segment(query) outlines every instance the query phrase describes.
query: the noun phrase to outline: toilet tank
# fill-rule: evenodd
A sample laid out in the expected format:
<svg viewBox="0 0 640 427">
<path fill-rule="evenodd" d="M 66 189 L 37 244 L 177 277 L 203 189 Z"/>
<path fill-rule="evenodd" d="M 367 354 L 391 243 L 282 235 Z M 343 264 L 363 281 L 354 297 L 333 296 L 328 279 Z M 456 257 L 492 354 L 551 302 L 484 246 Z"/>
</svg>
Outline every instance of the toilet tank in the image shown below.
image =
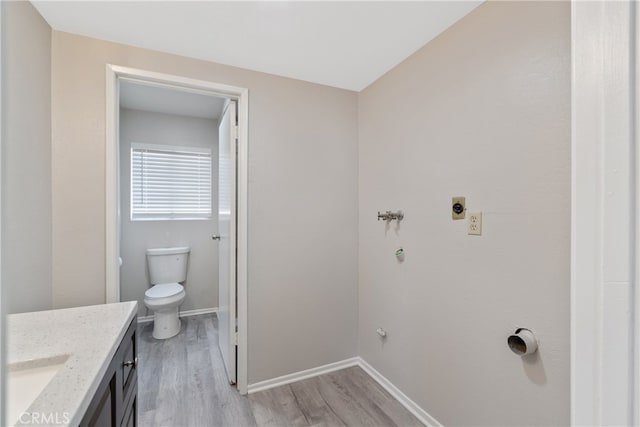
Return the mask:
<svg viewBox="0 0 640 427">
<path fill-rule="evenodd" d="M 154 285 L 168 283 L 183 282 L 186 280 L 187 272 L 188 256 L 190 252 L 190 247 L 175 247 L 171 248 L 153 248 L 147 249 L 146 253 L 150 278 L 150 283 Z"/>
</svg>

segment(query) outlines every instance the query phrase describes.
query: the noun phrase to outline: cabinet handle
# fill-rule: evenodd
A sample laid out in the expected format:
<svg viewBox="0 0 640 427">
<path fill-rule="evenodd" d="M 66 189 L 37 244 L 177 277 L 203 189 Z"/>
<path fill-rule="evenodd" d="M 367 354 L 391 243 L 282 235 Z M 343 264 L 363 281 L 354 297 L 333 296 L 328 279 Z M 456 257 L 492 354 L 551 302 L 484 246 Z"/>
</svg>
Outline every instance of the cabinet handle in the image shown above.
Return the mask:
<svg viewBox="0 0 640 427">
<path fill-rule="evenodd" d="M 123 366 L 128 367 L 132 367 L 130 366 L 136 367 L 138 362 L 138 358 L 137 357 L 132 361 L 127 361 L 123 363 Z"/>
</svg>

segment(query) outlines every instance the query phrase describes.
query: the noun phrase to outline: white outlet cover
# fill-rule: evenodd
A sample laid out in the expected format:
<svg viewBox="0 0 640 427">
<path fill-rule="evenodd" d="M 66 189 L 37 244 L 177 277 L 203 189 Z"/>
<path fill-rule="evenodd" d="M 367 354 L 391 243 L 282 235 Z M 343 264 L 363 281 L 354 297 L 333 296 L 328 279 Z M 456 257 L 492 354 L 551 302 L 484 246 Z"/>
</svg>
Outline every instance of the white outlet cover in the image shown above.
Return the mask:
<svg viewBox="0 0 640 427">
<path fill-rule="evenodd" d="M 468 235 L 482 235 L 482 212 L 470 212 L 468 214 L 467 227 Z"/>
</svg>

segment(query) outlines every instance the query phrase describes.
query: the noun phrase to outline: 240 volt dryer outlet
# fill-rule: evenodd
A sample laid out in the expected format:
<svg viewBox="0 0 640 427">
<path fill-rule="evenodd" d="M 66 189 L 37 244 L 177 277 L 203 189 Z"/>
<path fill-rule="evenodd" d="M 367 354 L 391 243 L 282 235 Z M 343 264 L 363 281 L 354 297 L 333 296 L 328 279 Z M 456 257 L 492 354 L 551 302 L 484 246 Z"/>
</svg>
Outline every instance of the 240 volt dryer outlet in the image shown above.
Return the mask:
<svg viewBox="0 0 640 427">
<path fill-rule="evenodd" d="M 452 219 L 454 220 L 465 219 L 465 209 L 466 211 L 465 202 L 465 197 L 452 197 Z"/>
</svg>

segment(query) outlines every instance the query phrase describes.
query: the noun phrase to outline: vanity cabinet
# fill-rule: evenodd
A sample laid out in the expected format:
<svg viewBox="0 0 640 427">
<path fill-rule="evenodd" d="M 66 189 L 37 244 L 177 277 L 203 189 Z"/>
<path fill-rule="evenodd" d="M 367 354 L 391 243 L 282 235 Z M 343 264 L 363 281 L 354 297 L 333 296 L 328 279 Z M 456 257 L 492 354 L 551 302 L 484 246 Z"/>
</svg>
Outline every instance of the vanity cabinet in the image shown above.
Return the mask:
<svg viewBox="0 0 640 427">
<path fill-rule="evenodd" d="M 134 317 L 115 354 L 80 424 L 81 426 L 96 427 L 133 427 L 137 426 L 137 348 L 136 335 L 137 317 Z"/>
</svg>

